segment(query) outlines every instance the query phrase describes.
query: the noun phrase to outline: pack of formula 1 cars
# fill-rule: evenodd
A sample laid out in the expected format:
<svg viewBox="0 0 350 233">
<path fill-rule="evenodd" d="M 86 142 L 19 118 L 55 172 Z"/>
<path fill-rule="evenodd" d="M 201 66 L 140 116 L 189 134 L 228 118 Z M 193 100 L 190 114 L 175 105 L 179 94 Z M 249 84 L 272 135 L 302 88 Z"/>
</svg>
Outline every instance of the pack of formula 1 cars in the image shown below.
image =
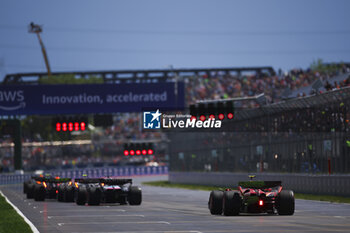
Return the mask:
<svg viewBox="0 0 350 233">
<path fill-rule="evenodd" d="M 23 190 L 28 199 L 32 198 L 36 201 L 43 201 L 47 198 L 56 199 L 60 202 L 74 202 L 78 205 L 99 205 L 102 203 L 118 203 L 121 205 L 129 204 L 130 205 L 140 205 L 142 201 L 142 192 L 140 188 L 132 185 L 132 179 L 121 179 L 105 177 L 99 178 L 88 178 L 86 177 L 73 179 L 39 175 L 40 176 L 33 176 L 28 180 L 23 183 Z M 293 215 L 295 207 L 294 193 L 290 190 L 284 190 L 281 181 L 254 181 L 255 176 L 249 176 L 251 181 L 239 181 L 237 190 L 227 188 L 224 190 L 215 190 L 211 192 L 208 203 L 208 207 L 212 215 L 218 215 L 233 216 L 242 213 L 261 213 L 285 215 Z"/>
<path fill-rule="evenodd" d="M 57 194 L 59 185 L 63 183 L 67 182 L 71 180 L 70 178 L 64 178 L 48 176 L 38 175 L 40 176 L 32 176 L 30 180 L 25 181 L 23 184 L 23 191 L 26 195 L 28 199 L 32 198 L 36 201 L 44 201 L 46 198 L 51 199 L 56 199 Z"/>
<path fill-rule="evenodd" d="M 223 190 L 213 190 L 210 194 L 208 205 L 211 215 L 219 215 L 223 214 L 226 216 L 231 216 L 238 215 L 241 213 L 261 213 L 285 215 L 294 215 L 295 204 L 294 193 L 290 190 L 283 190 L 282 187 L 281 181 L 253 181 L 254 176 L 250 176 L 250 181 L 243 181 L 238 183 L 238 190 L 227 189 Z"/>
<path fill-rule="evenodd" d="M 32 198 L 36 201 L 43 201 L 46 199 L 56 199 L 60 202 L 76 202 L 77 205 L 98 205 L 101 203 L 118 203 L 122 205 L 128 204 L 133 205 L 140 205 L 142 201 L 142 193 L 141 188 L 132 185 L 132 179 L 101 178 L 85 178 L 87 177 L 73 179 L 39 175 L 40 176 L 32 176 L 30 180 L 25 181 L 23 184 L 23 191 L 26 195 L 28 199 Z"/>
</svg>

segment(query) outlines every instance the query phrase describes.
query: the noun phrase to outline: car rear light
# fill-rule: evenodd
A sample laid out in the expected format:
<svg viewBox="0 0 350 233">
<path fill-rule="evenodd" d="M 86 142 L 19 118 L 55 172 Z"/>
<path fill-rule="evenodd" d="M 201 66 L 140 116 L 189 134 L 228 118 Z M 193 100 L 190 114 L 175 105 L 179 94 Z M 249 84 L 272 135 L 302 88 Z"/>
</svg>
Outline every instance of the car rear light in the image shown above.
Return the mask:
<svg viewBox="0 0 350 233">
<path fill-rule="evenodd" d="M 278 193 L 280 193 L 282 189 L 282 187 L 281 185 L 278 189 Z"/>
<path fill-rule="evenodd" d="M 263 200 L 259 200 L 259 206 L 263 206 L 264 202 L 263 204 Z"/>
<path fill-rule="evenodd" d="M 58 190 L 56 190 L 56 195 L 58 192 Z"/>
</svg>

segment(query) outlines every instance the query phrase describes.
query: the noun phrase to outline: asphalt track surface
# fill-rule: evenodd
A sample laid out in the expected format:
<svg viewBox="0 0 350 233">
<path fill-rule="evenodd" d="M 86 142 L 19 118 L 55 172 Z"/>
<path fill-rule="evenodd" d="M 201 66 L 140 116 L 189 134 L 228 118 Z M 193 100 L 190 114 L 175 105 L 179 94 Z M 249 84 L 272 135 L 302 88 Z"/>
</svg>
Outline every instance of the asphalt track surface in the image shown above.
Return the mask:
<svg viewBox="0 0 350 233">
<path fill-rule="evenodd" d="M 2 191 L 42 233 L 51 232 L 172 232 L 298 232 L 350 232 L 350 204 L 336 204 L 325 202 L 302 200 L 296 200 L 296 213 L 292 216 L 256 215 L 244 215 L 228 217 L 224 216 L 211 216 L 207 207 L 209 192 L 157 187 L 143 186 L 143 201 L 141 206 L 118 205 L 104 204 L 100 206 L 78 206 L 74 203 L 59 203 L 54 200 L 47 200 L 43 202 L 36 202 L 32 199 L 28 201 L 22 191 L 22 185 L 12 185 L 8 186 L 0 186 Z M 153 176 L 151 177 L 139 177 L 133 178 L 136 184 L 144 181 L 166 179 L 166 176 Z"/>
</svg>

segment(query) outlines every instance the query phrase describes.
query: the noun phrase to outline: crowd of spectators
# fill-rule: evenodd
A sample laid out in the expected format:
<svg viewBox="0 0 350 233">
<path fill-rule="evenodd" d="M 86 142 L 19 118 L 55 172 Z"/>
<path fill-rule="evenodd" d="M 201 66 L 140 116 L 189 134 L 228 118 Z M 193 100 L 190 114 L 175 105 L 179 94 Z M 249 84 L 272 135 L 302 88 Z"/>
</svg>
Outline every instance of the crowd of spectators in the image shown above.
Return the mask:
<svg viewBox="0 0 350 233">
<path fill-rule="evenodd" d="M 275 103 L 281 101 L 283 96 L 283 93 L 287 88 L 292 91 L 295 91 L 303 87 L 310 86 L 314 81 L 319 80 L 326 82 L 326 90 L 330 90 L 334 88 L 339 88 L 350 85 L 350 81 L 349 78 L 339 83 L 335 82 L 332 82 L 332 78 L 343 74 L 350 73 L 350 67 L 344 65 L 339 67 L 336 71 L 326 71 L 322 72 L 309 69 L 305 70 L 299 69 L 294 69 L 288 72 L 283 72 L 280 70 L 276 75 L 264 74 L 251 74 L 236 76 L 230 74 L 226 75 L 214 74 L 210 77 L 204 75 L 197 77 L 186 77 L 184 80 L 186 84 L 186 101 L 189 105 L 199 100 L 212 99 L 222 99 L 238 97 L 253 96 L 259 94 L 264 93 L 270 103 Z M 310 93 L 301 93 L 302 96 L 313 94 L 312 92 Z M 246 107 L 254 107 L 254 105 Z"/>
<path fill-rule="evenodd" d="M 114 120 L 114 125 L 108 128 L 102 133 L 100 133 L 101 138 L 102 137 L 107 134 L 110 139 L 118 140 L 122 140 L 126 139 L 130 140 L 155 139 L 161 139 L 165 136 L 159 131 L 146 132 L 141 130 L 142 128 L 142 113 L 126 113 L 124 114 L 119 114 L 115 115 Z"/>
</svg>

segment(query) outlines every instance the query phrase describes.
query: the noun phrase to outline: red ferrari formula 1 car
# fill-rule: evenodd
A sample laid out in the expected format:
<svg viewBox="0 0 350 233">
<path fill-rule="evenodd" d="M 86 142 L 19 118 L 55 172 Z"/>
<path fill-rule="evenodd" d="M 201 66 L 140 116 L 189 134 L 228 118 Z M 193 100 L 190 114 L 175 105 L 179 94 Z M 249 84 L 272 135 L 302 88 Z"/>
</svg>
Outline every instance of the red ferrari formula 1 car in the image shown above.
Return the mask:
<svg viewBox="0 0 350 233">
<path fill-rule="evenodd" d="M 223 214 L 227 216 L 239 215 L 241 213 L 261 213 L 285 215 L 294 215 L 295 202 L 293 190 L 283 190 L 282 188 L 281 181 L 255 181 L 251 180 L 256 176 L 250 176 L 250 181 L 239 182 L 237 191 L 229 189 L 222 191 L 212 191 L 210 194 L 208 205 L 211 214 L 215 215 L 219 215 Z"/>
</svg>

